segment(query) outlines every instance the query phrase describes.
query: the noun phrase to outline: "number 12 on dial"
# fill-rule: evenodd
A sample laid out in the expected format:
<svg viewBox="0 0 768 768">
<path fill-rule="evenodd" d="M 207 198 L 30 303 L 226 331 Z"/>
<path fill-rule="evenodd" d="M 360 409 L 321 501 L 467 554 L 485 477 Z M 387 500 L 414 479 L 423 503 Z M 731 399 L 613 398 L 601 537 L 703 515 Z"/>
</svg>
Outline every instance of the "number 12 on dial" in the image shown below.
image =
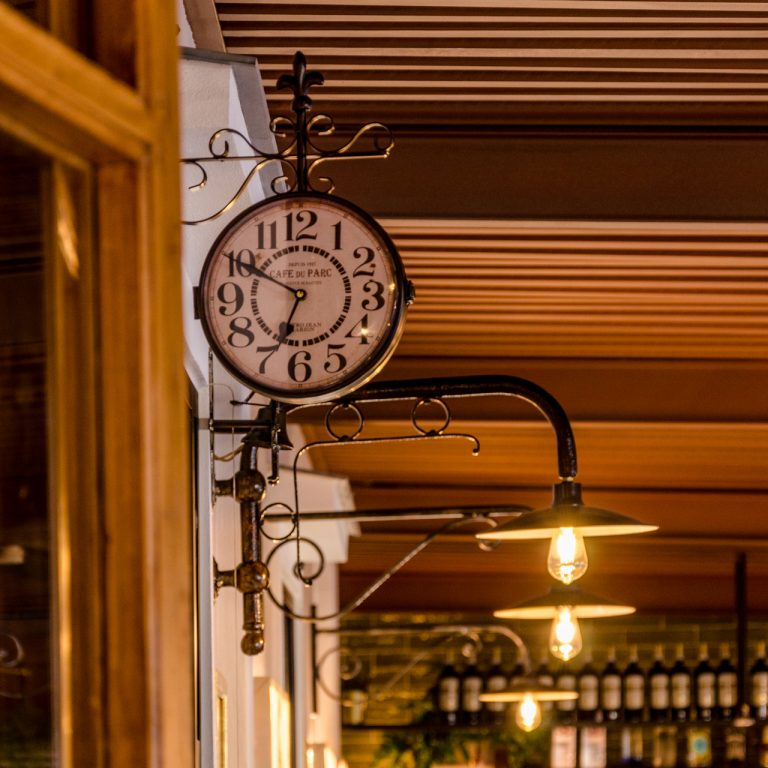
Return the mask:
<svg viewBox="0 0 768 768">
<path fill-rule="evenodd" d="M 297 193 L 276 197 L 251 207 L 234 219 L 218 237 L 205 261 L 200 280 L 198 309 L 205 333 L 214 353 L 234 376 L 263 395 L 291 404 L 327 401 L 353 391 L 378 373 L 393 353 L 403 330 L 406 306 L 413 295 L 395 246 L 381 227 L 365 212 L 341 198 L 312 193 Z"/>
</svg>

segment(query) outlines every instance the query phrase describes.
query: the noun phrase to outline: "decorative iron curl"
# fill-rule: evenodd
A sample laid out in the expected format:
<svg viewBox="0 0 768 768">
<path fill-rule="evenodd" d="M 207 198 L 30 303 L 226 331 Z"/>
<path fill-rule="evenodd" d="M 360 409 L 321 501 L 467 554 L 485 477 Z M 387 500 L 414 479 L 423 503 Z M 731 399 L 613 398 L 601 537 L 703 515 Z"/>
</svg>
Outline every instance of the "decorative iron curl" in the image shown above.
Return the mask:
<svg viewBox="0 0 768 768">
<path fill-rule="evenodd" d="M 298 527 L 298 516 L 292 508 L 287 503 L 281 502 L 273 502 L 263 507 L 260 512 L 260 520 L 262 525 L 261 530 L 262 534 L 270 541 L 274 543 L 283 542 L 288 540 L 293 537 Z M 282 507 L 286 509 L 291 516 L 291 528 L 284 536 L 272 536 L 265 530 L 266 518 L 267 512 L 277 507 Z"/>
<path fill-rule="evenodd" d="M 7 668 L 13 668 L 18 666 L 24 658 L 24 650 L 21 641 L 13 634 L 2 632 L 0 635 L 0 666 Z"/>
<path fill-rule="evenodd" d="M 308 185 L 313 191 L 330 194 L 336 189 L 331 177 L 318 175 L 314 180 L 313 175 L 323 163 L 339 160 L 388 158 L 394 146 L 394 137 L 390 129 L 380 122 L 369 123 L 360 128 L 353 137 L 340 146 L 331 149 L 319 147 L 313 140 L 313 133 L 320 138 L 335 134 L 336 128 L 333 118 L 323 113 L 312 118 L 307 125 L 307 145 L 310 151 L 308 155 Z M 354 150 L 366 138 L 374 144 L 371 150 Z"/>
<path fill-rule="evenodd" d="M 218 209 L 209 215 L 198 219 L 181 220 L 183 224 L 194 225 L 206 222 L 217 218 L 230 209 L 241 197 L 256 174 L 271 163 L 282 163 L 283 157 L 280 152 L 266 152 L 253 145 L 246 136 L 236 129 L 225 128 L 215 131 L 211 136 L 208 143 L 209 156 L 181 159 L 182 166 L 190 166 L 196 169 L 200 174 L 200 180 L 188 186 L 189 191 L 199 191 L 207 185 L 209 177 L 205 164 L 231 161 L 242 162 L 250 161 L 254 163 L 232 196 Z M 231 135 L 237 137 L 253 150 L 253 154 L 233 154 L 227 135 Z M 276 183 L 283 177 L 279 177 L 273 181 L 273 191 L 277 192 Z M 217 147 L 217 142 L 222 142 L 223 146 Z"/>
<path fill-rule="evenodd" d="M 274 194 L 309 190 L 330 195 L 335 188 L 332 178 L 315 174 L 322 164 L 338 160 L 387 158 L 394 146 L 394 138 L 389 128 L 378 122 L 369 123 L 360 128 L 351 139 L 335 147 L 323 147 L 316 143 L 317 138 L 332 136 L 336 131 L 335 123 L 329 115 L 322 114 L 306 119 L 312 105 L 309 89 L 323 84 L 324 80 L 322 73 L 307 70 L 305 57 L 300 51 L 294 55 L 292 74 L 282 74 L 277 82 L 277 89 L 290 89 L 293 93 L 292 107 L 295 119 L 279 116 L 272 119 L 269 126 L 277 147 L 276 151 L 266 151 L 256 146 L 241 132 L 232 128 L 222 128 L 215 131 L 208 141 L 208 156 L 184 158 L 180 162 L 185 166 L 193 166 L 201 178 L 187 188 L 192 192 L 201 190 L 210 181 L 206 163 L 231 161 L 255 163 L 239 187 L 226 203 L 213 213 L 200 219 L 182 221 L 188 225 L 195 225 L 218 218 L 230 209 L 241 197 L 256 174 L 270 163 L 278 162 L 284 171 L 270 183 Z M 233 154 L 228 137 L 236 138 L 249 148 L 253 153 Z M 367 149 L 358 148 L 365 141 L 370 142 Z M 223 142 L 223 147 L 217 148 L 217 142 Z"/>
<path fill-rule="evenodd" d="M 321 549 L 317 543 L 307 537 L 295 536 L 290 539 L 286 539 L 278 543 L 269 554 L 264 564 L 269 568 L 272 559 L 277 552 L 285 546 L 292 542 L 296 543 L 297 554 L 293 567 L 293 571 L 295 576 L 300 579 L 305 586 L 311 586 L 314 581 L 322 574 L 325 568 L 325 558 Z M 302 544 L 309 545 L 316 553 L 318 557 L 318 564 L 314 572 L 309 576 L 305 576 L 302 572 L 304 564 L 301 558 L 300 550 Z M 289 608 L 274 597 L 268 584 L 266 590 L 273 601 L 277 606 L 286 612 L 290 612 Z"/>
</svg>

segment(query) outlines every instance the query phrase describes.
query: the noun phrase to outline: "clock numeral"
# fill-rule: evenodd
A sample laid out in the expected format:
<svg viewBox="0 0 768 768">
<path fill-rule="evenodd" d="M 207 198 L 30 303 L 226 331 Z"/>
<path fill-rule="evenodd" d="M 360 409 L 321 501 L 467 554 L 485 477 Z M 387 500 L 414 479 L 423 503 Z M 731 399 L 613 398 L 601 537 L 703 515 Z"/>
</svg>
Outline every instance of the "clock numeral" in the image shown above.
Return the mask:
<svg viewBox="0 0 768 768">
<path fill-rule="evenodd" d="M 347 361 L 345 357 L 338 352 L 332 350 L 340 350 L 344 348 L 345 344 L 331 344 L 329 343 L 327 347 L 327 359 L 323 366 L 325 371 L 328 373 L 334 374 L 339 372 L 346 367 Z"/>
<path fill-rule="evenodd" d="M 267 362 L 272 355 L 280 348 L 280 344 L 268 346 L 260 346 L 256 348 L 256 354 L 260 353 L 267 352 L 269 353 L 260 361 L 258 371 L 262 374 L 266 374 L 266 366 Z"/>
<path fill-rule="evenodd" d="M 235 317 L 230 322 L 230 326 L 231 332 L 228 337 L 228 342 L 232 347 L 241 348 L 249 346 L 254 340 L 254 335 L 250 330 L 252 323 L 250 318 L 246 317 Z"/>
<path fill-rule="evenodd" d="M 362 246 L 354 250 L 354 257 L 357 259 L 365 259 L 362 263 L 357 266 L 353 272 L 353 277 L 364 276 L 372 277 L 374 274 L 375 265 L 373 262 L 375 255 L 374 250 L 369 247 Z M 369 264 L 371 266 L 367 268 Z"/>
<path fill-rule="evenodd" d="M 369 344 L 368 335 L 368 315 L 366 314 L 345 334 L 345 338 L 358 338 L 361 344 Z"/>
<path fill-rule="evenodd" d="M 278 246 L 276 242 L 277 236 L 277 222 L 275 221 L 271 222 L 267 227 L 263 221 L 257 224 L 257 231 L 258 249 L 262 249 L 266 248 L 270 249 L 274 249 Z M 265 234 L 268 235 L 268 243 L 265 243 Z"/>
<path fill-rule="evenodd" d="M 334 249 L 337 250 L 341 249 L 341 234 L 342 222 L 340 221 L 335 224 L 331 226 L 334 231 Z"/>
<path fill-rule="evenodd" d="M 219 307 L 220 314 L 227 316 L 235 315 L 243 305 L 244 297 L 242 290 L 236 283 L 226 282 L 220 285 L 217 291 L 217 296 L 224 306 Z M 232 298 L 227 298 L 227 287 L 231 287 Z M 230 305 L 234 305 L 229 312 L 228 309 Z"/>
<path fill-rule="evenodd" d="M 362 308 L 371 311 L 375 311 L 381 308 L 386 303 L 383 297 L 385 286 L 381 283 L 374 280 L 369 280 L 363 285 L 363 290 L 367 293 L 373 294 L 362 301 Z"/>
<path fill-rule="evenodd" d="M 243 249 L 235 256 L 234 250 L 223 254 L 229 260 L 229 277 L 233 277 L 237 274 L 242 277 L 247 277 L 256 273 L 256 258 L 253 252 L 248 249 Z"/>
<path fill-rule="evenodd" d="M 288 373 L 290 377 L 294 382 L 301 383 L 306 382 L 311 376 L 312 372 L 308 362 L 311 358 L 311 354 L 305 350 L 299 350 L 290 357 L 288 363 Z"/>
<path fill-rule="evenodd" d="M 290 212 L 285 216 L 286 224 L 286 241 L 296 240 L 297 241 L 306 239 L 313 240 L 317 238 L 317 233 L 309 233 L 306 231 L 317 223 L 318 217 L 314 211 L 308 210 L 302 210 L 297 213 Z M 295 238 L 293 234 L 294 226 L 294 216 L 297 225 L 301 225 L 306 219 L 306 223 L 296 232 Z"/>
</svg>

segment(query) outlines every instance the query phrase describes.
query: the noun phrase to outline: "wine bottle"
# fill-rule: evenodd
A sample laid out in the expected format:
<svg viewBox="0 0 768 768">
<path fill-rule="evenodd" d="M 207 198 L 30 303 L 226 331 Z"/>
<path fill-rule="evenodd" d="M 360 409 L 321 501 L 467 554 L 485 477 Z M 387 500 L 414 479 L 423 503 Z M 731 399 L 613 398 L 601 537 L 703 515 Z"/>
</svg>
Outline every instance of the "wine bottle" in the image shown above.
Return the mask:
<svg viewBox="0 0 768 768">
<path fill-rule="evenodd" d="M 482 708 L 480 697 L 483 691 L 483 679 L 477 666 L 477 652 L 473 650 L 469 656 L 468 663 L 461 677 L 461 698 L 462 720 L 466 725 L 476 725 L 480 723 Z"/>
<path fill-rule="evenodd" d="M 710 727 L 692 726 L 687 729 L 686 767 L 691 768 L 711 768 L 712 764 L 712 738 Z"/>
<path fill-rule="evenodd" d="M 455 653 L 451 650 L 448 655 L 447 664 L 442 668 L 437 681 L 437 705 L 441 721 L 448 725 L 457 725 L 460 705 L 460 687 L 461 681 L 455 667 Z"/>
<path fill-rule="evenodd" d="M 671 681 L 671 694 L 672 716 L 673 720 L 680 723 L 689 721 L 691 712 L 691 673 L 685 663 L 684 646 L 680 642 L 676 647 L 676 659 L 670 673 Z"/>
<path fill-rule="evenodd" d="M 607 662 L 602 672 L 600 680 L 600 701 L 603 719 L 608 722 L 614 722 L 620 720 L 622 705 L 622 679 L 620 671 L 616 663 L 616 656 L 615 647 L 611 646 L 608 652 Z"/>
<path fill-rule="evenodd" d="M 502 652 L 500 647 L 494 647 L 492 655 L 492 664 L 486 674 L 485 681 L 485 692 L 498 692 L 504 690 L 507 686 L 507 677 L 502 668 Z M 485 704 L 486 719 L 493 724 L 499 725 L 504 722 L 506 713 L 506 704 L 502 702 L 489 702 Z"/>
<path fill-rule="evenodd" d="M 556 705 L 558 717 L 558 721 L 563 724 L 572 724 L 575 722 L 576 708 L 576 700 L 566 700 L 564 701 L 558 701 Z M 560 670 L 557 677 L 557 687 L 569 691 L 576 691 L 576 677 L 571 667 L 563 666 Z"/>
<path fill-rule="evenodd" d="M 707 643 L 701 643 L 699 653 L 699 662 L 694 670 L 693 677 L 695 696 L 696 719 L 707 723 L 713 719 L 716 700 L 715 695 L 715 672 L 709 661 Z"/>
<path fill-rule="evenodd" d="M 631 645 L 630 650 L 629 662 L 624 672 L 623 681 L 624 717 L 627 722 L 632 723 L 642 722 L 645 703 L 645 678 L 638 662 L 638 651 L 636 645 Z"/>
<path fill-rule="evenodd" d="M 625 725 L 621 730 L 621 766 L 643 766 L 643 761 L 644 749 L 643 728 L 639 725 Z"/>
<path fill-rule="evenodd" d="M 548 665 L 549 655 L 546 648 L 541 655 L 539 665 L 535 672 L 536 679 L 540 685 L 547 687 L 554 687 L 555 681 L 554 676 Z M 542 711 L 550 711 L 553 707 L 552 702 L 541 702 L 540 704 Z"/>
<path fill-rule="evenodd" d="M 605 726 L 593 725 L 580 728 L 579 741 L 579 764 L 580 768 L 606 768 L 607 764 L 607 730 Z"/>
<path fill-rule="evenodd" d="M 592 652 L 586 651 L 584 664 L 577 676 L 578 708 L 578 722 L 592 723 L 596 721 L 599 708 L 599 679 L 596 671 L 592 664 Z"/>
<path fill-rule="evenodd" d="M 526 670 L 521 660 L 518 659 L 517 663 L 515 665 L 509 675 L 509 684 L 514 685 L 517 680 L 525 676 Z"/>
<path fill-rule="evenodd" d="M 768 717 L 768 663 L 766 663 L 766 644 L 764 640 L 757 643 L 757 652 L 755 661 L 750 670 L 751 700 L 753 716 L 758 720 L 765 721 Z"/>
<path fill-rule="evenodd" d="M 365 675 L 360 674 L 349 680 L 343 680 L 341 687 L 342 698 L 344 705 L 342 708 L 342 721 L 344 725 L 360 725 L 364 722 L 366 711 L 368 704 L 368 688 Z"/>
<path fill-rule="evenodd" d="M 717 707 L 716 712 L 719 719 L 727 721 L 732 720 L 735 715 L 738 701 L 738 686 L 737 673 L 731 659 L 729 643 L 722 643 L 720 647 L 720 661 L 716 670 L 716 701 Z"/>
<path fill-rule="evenodd" d="M 666 722 L 669 718 L 670 690 L 670 674 L 664 662 L 663 645 L 656 644 L 654 654 L 654 661 L 648 673 L 650 693 L 649 700 L 649 714 L 652 721 L 658 723 Z"/>
</svg>

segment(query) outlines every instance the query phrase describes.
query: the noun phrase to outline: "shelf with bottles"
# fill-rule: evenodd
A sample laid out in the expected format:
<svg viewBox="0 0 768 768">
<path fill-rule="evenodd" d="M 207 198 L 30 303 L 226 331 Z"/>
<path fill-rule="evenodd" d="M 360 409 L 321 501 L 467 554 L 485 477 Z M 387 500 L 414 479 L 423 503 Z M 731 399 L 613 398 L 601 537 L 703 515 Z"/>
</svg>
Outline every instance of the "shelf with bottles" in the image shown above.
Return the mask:
<svg viewBox="0 0 768 768">
<path fill-rule="evenodd" d="M 717 755 L 734 722 L 722 717 L 719 709 L 703 705 L 700 717 L 694 698 L 699 689 L 713 689 L 711 676 L 694 687 L 694 678 L 703 642 L 712 658 L 707 660 L 715 675 L 714 688 L 717 692 L 717 670 L 721 662 L 721 644 L 728 642 L 730 651 L 736 651 L 736 625 L 732 619 L 643 616 L 585 625 L 583 654 L 563 664 L 542 651 L 546 648 L 548 627 L 526 629 L 526 644 L 532 654 L 533 670 L 542 680 L 574 689 L 591 651 L 591 665 L 598 677 L 599 713 L 592 717 L 574 704 L 566 722 L 557 703 L 546 705 L 542 725 L 531 736 L 545 739 L 549 753 L 553 731 L 559 726 L 575 727 L 578 739 L 585 728 L 604 728 L 613 758 L 626 726 L 636 726 L 634 740 L 642 742 L 645 759 L 652 760 L 655 728 L 674 726 L 681 745 L 686 743 L 691 726 L 699 726 L 710 734 L 710 744 Z M 367 768 L 381 740 L 399 730 L 414 734 L 421 730 L 441 738 L 450 733 L 459 741 L 467 734 L 479 739 L 485 736 L 527 737 L 514 722 L 514 705 L 502 705 L 496 715 L 484 706 L 479 726 L 462 725 L 461 696 L 455 726 L 441 724 L 436 700 L 438 676 L 450 657 L 456 674 L 460 679 L 469 663 L 469 638 L 443 643 L 427 632 L 400 637 L 356 636 L 348 642 L 363 665 L 361 697 L 367 705 L 358 709 L 359 725 L 343 728 L 344 747 L 356 756 L 350 768 Z M 759 743 L 768 718 L 768 672 L 761 641 L 768 636 L 768 620 L 750 620 L 747 660 L 747 701 L 753 703 L 757 724 L 746 732 L 747 742 Z M 521 674 L 518 656 L 511 644 L 490 633 L 481 633 L 474 664 L 483 679 L 484 690 L 497 690 Z M 636 661 L 642 680 L 643 707 L 625 707 L 624 678 L 636 645 Z M 668 708 L 663 704 L 666 682 L 654 696 L 651 675 L 658 645 L 662 645 L 662 681 L 668 672 Z M 422 622 L 472 623 L 473 617 L 431 615 L 418 617 Z M 376 628 L 405 621 L 403 615 L 394 614 L 373 619 Z M 355 616 L 352 628 L 373 620 Z M 605 700 L 603 688 L 612 688 L 614 698 Z M 651 701 L 661 695 L 662 705 L 651 707 Z M 705 709 L 713 709 L 707 721 Z M 347 707 L 341 713 L 347 718 Z"/>
<path fill-rule="evenodd" d="M 677 643 L 674 663 L 668 667 L 664 645 L 655 645 L 652 662 L 643 666 L 640 662 L 637 645 L 630 646 L 626 665 L 623 669 L 618 665 L 615 648 L 609 648 L 603 666 L 595 665 L 590 651 L 586 652 L 581 666 L 563 665 L 556 679 L 560 686 L 576 690 L 579 696 L 576 702 L 561 702 L 558 706 L 559 711 L 566 716 L 572 713 L 577 722 L 621 722 L 633 724 L 645 722 L 659 724 L 696 722 L 700 723 L 721 722 L 728 723 L 747 713 L 738 711 L 740 700 L 737 670 L 732 658 L 729 643 L 721 643 L 719 661 L 713 665 L 706 642 L 699 645 L 697 662 L 686 660 L 684 645 Z M 768 720 L 768 666 L 765 641 L 757 644 L 755 657 L 748 669 L 743 692 L 750 716 L 760 722 Z"/>
<path fill-rule="evenodd" d="M 572 685 L 579 694 L 577 701 L 559 703 L 552 735 L 551 768 L 610 768 L 627 765 L 656 766 L 660 768 L 768 765 L 768 723 L 765 718 L 768 701 L 768 671 L 764 642 L 759 642 L 744 691 L 749 708 L 741 711 L 737 675 L 728 643 L 721 644 L 719 662 L 710 662 L 707 644 L 700 644 L 697 662 L 688 663 L 682 643 L 676 645 L 674 663 L 668 667 L 663 646 L 657 643 L 651 664 L 641 665 L 637 647 L 631 645 L 624 669 L 617 663 L 615 648 L 609 648 L 604 665 L 596 667 L 588 651 L 578 672 L 565 668 L 559 676 L 560 685 Z"/>
<path fill-rule="evenodd" d="M 764 724 L 742 729 L 732 724 L 720 723 L 676 725 L 672 724 L 659 725 L 647 723 L 633 724 L 599 724 L 555 725 L 552 732 L 548 768 L 622 768 L 626 766 L 649 768 L 749 768 L 768 765 L 768 728 Z"/>
</svg>

